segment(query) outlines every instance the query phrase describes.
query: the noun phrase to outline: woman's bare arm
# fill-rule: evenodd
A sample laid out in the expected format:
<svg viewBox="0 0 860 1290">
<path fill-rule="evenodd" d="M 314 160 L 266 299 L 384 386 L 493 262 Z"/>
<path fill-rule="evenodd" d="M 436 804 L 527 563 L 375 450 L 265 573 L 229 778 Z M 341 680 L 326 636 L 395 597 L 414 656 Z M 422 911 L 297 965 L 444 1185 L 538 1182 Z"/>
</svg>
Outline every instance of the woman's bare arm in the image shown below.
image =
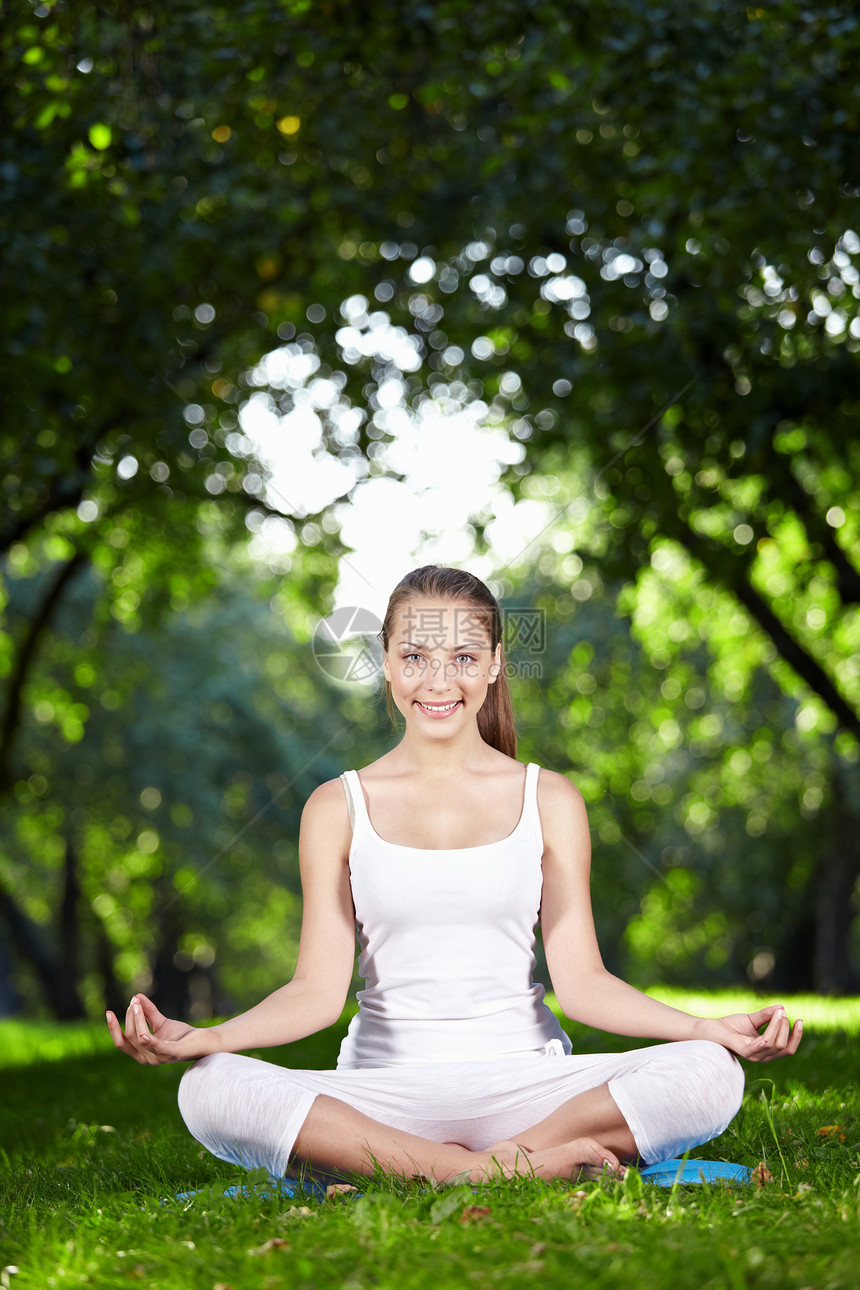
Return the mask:
<svg viewBox="0 0 860 1290">
<path fill-rule="evenodd" d="M 578 791 L 562 776 L 542 769 L 539 782 L 539 806 L 544 837 L 543 878 L 541 922 L 546 959 L 553 987 L 563 1012 L 573 1020 L 616 1034 L 667 1040 L 711 1039 L 750 1060 L 768 1060 L 795 1052 L 801 1037 L 801 1022 L 792 1028 L 781 1005 L 771 1005 L 754 1013 L 716 1019 L 698 1018 L 652 999 L 605 970 L 595 934 L 590 895 L 590 838 L 584 802 Z"/>
<path fill-rule="evenodd" d="M 165 1018 L 144 995 L 136 995 L 126 1015 L 125 1034 L 113 1012 L 106 1015 L 115 1046 L 145 1064 L 194 1059 L 215 1052 L 233 1052 L 294 1042 L 335 1022 L 342 1011 L 351 979 L 355 949 L 354 913 L 349 882 L 348 860 L 351 832 L 342 781 L 334 780 L 322 785 L 310 796 L 302 815 L 299 846 L 303 899 L 301 938 L 296 969 L 291 981 L 242 1014 L 212 1027 L 198 1028 Z"/>
</svg>

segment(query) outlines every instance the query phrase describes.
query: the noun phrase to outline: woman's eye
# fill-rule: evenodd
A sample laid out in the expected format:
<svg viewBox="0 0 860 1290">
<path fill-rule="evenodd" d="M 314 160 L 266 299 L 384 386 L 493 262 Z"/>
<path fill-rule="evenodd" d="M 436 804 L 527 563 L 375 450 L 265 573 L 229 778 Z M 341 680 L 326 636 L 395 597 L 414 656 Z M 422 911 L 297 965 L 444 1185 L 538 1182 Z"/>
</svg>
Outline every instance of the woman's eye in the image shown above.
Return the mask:
<svg viewBox="0 0 860 1290">
<path fill-rule="evenodd" d="M 475 662 L 475 657 L 467 654 L 462 654 L 458 656 L 458 661 L 465 661 L 466 664 L 470 664 Z"/>
</svg>

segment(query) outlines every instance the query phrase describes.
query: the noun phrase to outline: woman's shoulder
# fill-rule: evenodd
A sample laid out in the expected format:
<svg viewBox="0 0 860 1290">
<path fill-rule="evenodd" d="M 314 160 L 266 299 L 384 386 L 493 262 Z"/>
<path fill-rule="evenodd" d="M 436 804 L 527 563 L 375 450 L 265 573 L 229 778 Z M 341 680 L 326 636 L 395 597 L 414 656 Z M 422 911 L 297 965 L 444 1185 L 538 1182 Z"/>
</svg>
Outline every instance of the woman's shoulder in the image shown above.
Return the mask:
<svg viewBox="0 0 860 1290">
<path fill-rule="evenodd" d="M 538 782 L 538 802 L 542 818 L 546 823 L 560 818 L 565 821 L 581 820 L 585 814 L 584 799 L 581 792 L 564 774 L 541 767 Z"/>
<path fill-rule="evenodd" d="M 342 777 L 338 777 L 323 782 L 314 789 L 306 800 L 303 814 L 308 817 L 314 817 L 321 814 L 330 816 L 332 812 L 338 812 L 342 810 L 344 815 L 348 815 Z"/>
</svg>

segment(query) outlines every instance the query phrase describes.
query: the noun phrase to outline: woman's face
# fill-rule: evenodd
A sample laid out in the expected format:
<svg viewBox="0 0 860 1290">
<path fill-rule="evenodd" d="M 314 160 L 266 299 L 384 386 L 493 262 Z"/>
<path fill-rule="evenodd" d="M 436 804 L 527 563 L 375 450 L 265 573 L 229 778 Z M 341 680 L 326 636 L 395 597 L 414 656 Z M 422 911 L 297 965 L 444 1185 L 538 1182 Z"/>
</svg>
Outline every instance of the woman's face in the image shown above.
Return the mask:
<svg viewBox="0 0 860 1290">
<path fill-rule="evenodd" d="M 500 669 L 500 645 L 494 650 L 481 612 L 465 603 L 421 598 L 406 602 L 398 612 L 383 660 L 383 672 L 390 685 L 394 703 L 410 725 L 429 735 L 446 731 L 453 733 L 475 719 L 485 699 L 489 685 L 494 683 Z"/>
</svg>

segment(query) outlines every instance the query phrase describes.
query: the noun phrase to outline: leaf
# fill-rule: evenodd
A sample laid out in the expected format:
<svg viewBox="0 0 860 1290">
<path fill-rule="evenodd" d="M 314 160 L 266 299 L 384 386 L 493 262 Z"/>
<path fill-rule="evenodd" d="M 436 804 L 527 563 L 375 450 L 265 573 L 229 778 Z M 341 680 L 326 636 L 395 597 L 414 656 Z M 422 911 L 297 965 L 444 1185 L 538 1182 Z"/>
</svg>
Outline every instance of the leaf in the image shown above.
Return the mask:
<svg viewBox="0 0 860 1290">
<path fill-rule="evenodd" d="M 846 1141 L 846 1136 L 842 1124 L 834 1124 L 823 1126 L 817 1130 L 817 1135 L 824 1137 L 836 1137 L 842 1142 Z"/>
<path fill-rule="evenodd" d="M 273 1237 L 260 1246 L 248 1250 L 249 1255 L 263 1255 L 276 1250 L 288 1251 L 290 1248 L 290 1244 L 286 1239 L 279 1237 Z"/>
<path fill-rule="evenodd" d="M 474 1222 L 481 1221 L 489 1217 L 491 1213 L 491 1208 L 487 1206 L 471 1205 L 463 1208 L 459 1221 L 463 1224 Z"/>
<path fill-rule="evenodd" d="M 456 1212 L 462 1209 L 465 1203 L 471 1200 L 474 1193 L 471 1186 L 463 1184 L 452 1188 L 434 1201 L 430 1208 L 429 1219 L 432 1224 L 439 1224 L 443 1222 Z"/>
</svg>

